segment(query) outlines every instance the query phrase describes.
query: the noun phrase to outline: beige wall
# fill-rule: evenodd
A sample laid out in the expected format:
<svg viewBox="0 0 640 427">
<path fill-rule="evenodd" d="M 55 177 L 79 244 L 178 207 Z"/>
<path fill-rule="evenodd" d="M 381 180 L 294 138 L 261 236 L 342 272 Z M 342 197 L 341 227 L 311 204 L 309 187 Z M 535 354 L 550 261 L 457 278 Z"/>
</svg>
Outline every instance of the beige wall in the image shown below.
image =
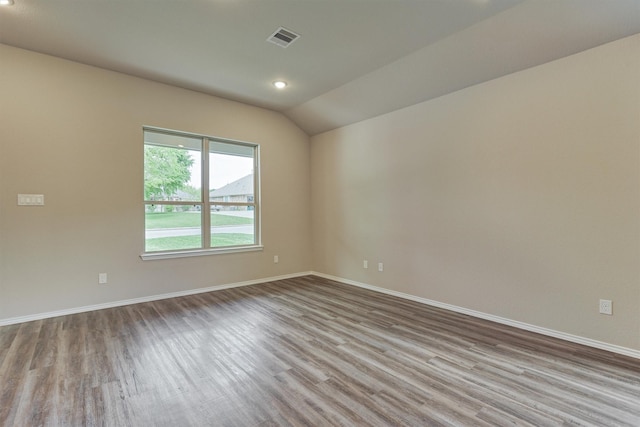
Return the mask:
<svg viewBox="0 0 640 427">
<path fill-rule="evenodd" d="M 18 49 L 0 44 L 0 239 L 0 320 L 15 317 L 307 271 L 311 268 L 309 244 L 309 138 L 282 114 Z M 253 142 L 261 144 L 263 212 L 262 220 L 264 251 L 169 260 L 143 261 L 138 256 L 143 251 L 144 227 L 142 196 L 142 125 L 149 125 Z M 17 207 L 17 193 L 43 193 L 46 203 L 44 207 Z M 109 285 L 98 285 L 98 272 L 108 272 Z M 279 264 L 272 263 L 274 254 L 279 254 Z"/>
<path fill-rule="evenodd" d="M 640 34 L 607 45 L 372 119 L 311 138 L 312 234 L 314 269 L 320 272 L 562 332 L 638 350 L 640 342 Z M 613 299 L 614 316 L 598 315 L 598 299 Z M 377 272 L 376 263 L 384 261 L 384 273 Z M 363 269 L 362 260 L 369 260 L 369 269 Z"/>
</svg>

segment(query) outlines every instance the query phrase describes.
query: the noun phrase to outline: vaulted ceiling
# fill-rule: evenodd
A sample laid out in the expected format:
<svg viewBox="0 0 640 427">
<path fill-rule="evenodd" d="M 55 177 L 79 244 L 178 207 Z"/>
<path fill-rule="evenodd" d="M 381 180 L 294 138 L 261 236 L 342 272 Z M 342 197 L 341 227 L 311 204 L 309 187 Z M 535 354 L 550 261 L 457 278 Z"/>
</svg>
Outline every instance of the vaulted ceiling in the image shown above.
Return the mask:
<svg viewBox="0 0 640 427">
<path fill-rule="evenodd" d="M 640 0 L 81 0 L 14 0 L 14 5 L 0 8 L 0 43 L 10 45 L 283 112 L 311 135 L 391 111 L 572 54 L 640 32 Z M 299 34 L 300 38 L 285 49 L 266 41 L 280 26 Z M 289 84 L 284 90 L 276 90 L 271 83 L 282 79 Z"/>
</svg>

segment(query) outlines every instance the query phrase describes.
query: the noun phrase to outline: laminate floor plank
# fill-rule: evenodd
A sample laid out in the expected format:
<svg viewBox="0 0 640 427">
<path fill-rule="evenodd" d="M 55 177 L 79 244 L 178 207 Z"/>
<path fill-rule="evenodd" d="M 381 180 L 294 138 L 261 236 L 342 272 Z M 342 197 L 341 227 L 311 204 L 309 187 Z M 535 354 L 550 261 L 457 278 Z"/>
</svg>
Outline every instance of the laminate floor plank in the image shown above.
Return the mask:
<svg viewBox="0 0 640 427">
<path fill-rule="evenodd" d="M 433 307 L 312 276 L 307 276 L 250 286 L 95 311 L 0 327 L 0 426 L 281 426 L 625 426 L 640 427 L 640 361 Z"/>
</svg>

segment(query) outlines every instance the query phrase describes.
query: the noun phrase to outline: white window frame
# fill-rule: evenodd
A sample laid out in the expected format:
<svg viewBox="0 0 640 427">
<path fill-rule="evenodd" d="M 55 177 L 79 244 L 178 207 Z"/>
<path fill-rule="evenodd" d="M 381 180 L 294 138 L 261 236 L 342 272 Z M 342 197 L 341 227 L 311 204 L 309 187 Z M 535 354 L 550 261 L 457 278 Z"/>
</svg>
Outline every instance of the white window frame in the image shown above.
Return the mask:
<svg viewBox="0 0 640 427">
<path fill-rule="evenodd" d="M 184 249 L 148 252 L 144 251 L 140 256 L 142 260 L 152 260 L 200 256 L 231 253 L 257 251 L 264 250 L 261 241 L 261 216 L 259 167 L 260 163 L 260 148 L 259 144 L 209 136 L 148 126 L 143 126 L 143 133 L 150 132 L 173 136 L 201 139 L 201 201 L 154 200 L 143 200 L 143 212 L 146 212 L 146 206 L 150 204 L 157 204 L 179 206 L 190 206 L 199 205 L 201 214 L 201 228 L 202 248 Z M 254 165 L 253 182 L 254 193 L 252 202 L 234 202 L 210 201 L 210 193 L 209 182 L 209 148 L 210 142 L 216 142 L 252 148 Z M 210 218 L 211 206 L 253 206 L 254 220 L 254 244 L 217 247 L 210 247 L 211 237 L 211 223 Z M 143 240 L 143 247 L 146 247 L 146 235 Z M 147 145 L 143 138 L 143 148 Z"/>
</svg>

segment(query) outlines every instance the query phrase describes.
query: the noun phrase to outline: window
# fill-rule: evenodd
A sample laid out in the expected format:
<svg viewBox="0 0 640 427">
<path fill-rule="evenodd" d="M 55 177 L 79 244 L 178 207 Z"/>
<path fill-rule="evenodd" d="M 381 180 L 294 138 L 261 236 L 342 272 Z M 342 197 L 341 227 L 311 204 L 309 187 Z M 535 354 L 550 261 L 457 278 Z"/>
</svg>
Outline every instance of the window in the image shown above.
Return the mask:
<svg viewBox="0 0 640 427">
<path fill-rule="evenodd" d="M 254 144 L 224 140 L 210 137 L 149 128 L 144 128 L 144 190 L 145 222 L 145 251 L 141 258 L 146 259 L 199 255 L 220 252 L 260 249 L 259 224 L 258 146 Z"/>
</svg>

